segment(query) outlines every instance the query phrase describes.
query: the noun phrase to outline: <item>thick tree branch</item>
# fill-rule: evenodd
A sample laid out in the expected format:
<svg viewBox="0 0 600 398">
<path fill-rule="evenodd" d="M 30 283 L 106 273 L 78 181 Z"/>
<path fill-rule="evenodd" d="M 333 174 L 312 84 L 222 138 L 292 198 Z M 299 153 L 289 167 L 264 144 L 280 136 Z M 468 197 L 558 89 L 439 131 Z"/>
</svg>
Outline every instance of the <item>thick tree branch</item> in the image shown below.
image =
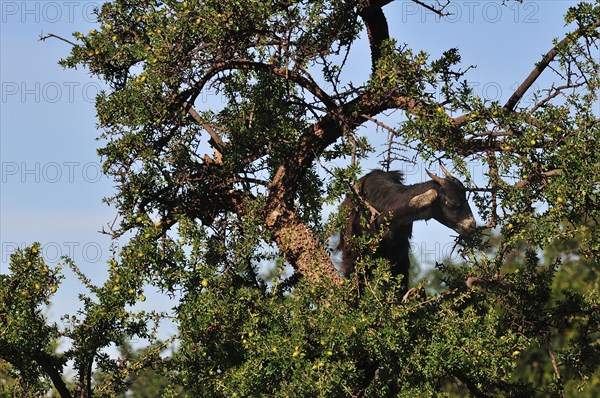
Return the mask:
<svg viewBox="0 0 600 398">
<path fill-rule="evenodd" d="M 270 226 L 273 236 L 275 242 L 282 251 L 283 258 L 293 264 L 296 272 L 311 282 L 317 283 L 327 280 L 335 282 L 340 280 L 339 274 L 333 265 L 332 261 L 322 244 L 315 238 L 314 233 L 299 217 L 295 211 L 287 209 L 281 215 L 271 212 L 271 219 L 267 219 L 268 226 Z"/>
<path fill-rule="evenodd" d="M 48 376 L 51 380 L 58 393 L 60 394 L 61 398 L 71 398 L 72 396 L 63 379 L 57 367 L 59 359 L 42 351 L 31 356 L 19 351 L 14 347 L 4 346 L 0 348 L 0 358 L 1 358 L 19 368 L 19 362 L 25 360 L 29 361 L 33 360 Z"/>
<path fill-rule="evenodd" d="M 65 383 L 60 373 L 52 362 L 54 358 L 44 353 L 39 353 L 34 359 L 36 362 L 44 371 L 50 378 L 54 386 L 62 398 L 71 398 L 72 396 Z"/>
<path fill-rule="evenodd" d="M 382 46 L 383 42 L 389 39 L 389 33 L 388 24 L 382 8 L 385 5 L 391 2 L 386 0 L 380 1 L 375 0 L 367 2 L 360 11 L 359 13 L 366 26 L 371 53 L 371 63 L 372 73 L 376 70 L 378 62 L 382 54 Z"/>
</svg>

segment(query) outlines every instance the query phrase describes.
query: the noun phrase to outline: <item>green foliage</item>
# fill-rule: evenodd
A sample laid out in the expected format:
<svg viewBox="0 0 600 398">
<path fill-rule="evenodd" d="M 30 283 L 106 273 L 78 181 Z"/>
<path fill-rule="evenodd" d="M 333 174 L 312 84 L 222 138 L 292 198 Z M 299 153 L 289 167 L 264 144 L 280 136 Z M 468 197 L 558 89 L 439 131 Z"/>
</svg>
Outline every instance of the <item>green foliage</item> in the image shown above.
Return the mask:
<svg viewBox="0 0 600 398">
<path fill-rule="evenodd" d="M 5 368 L 12 377 L 16 378 L 17 382 L 13 387 L 13 394 L 32 395 L 41 394 L 49 389 L 49 375 L 40 378 L 45 366 L 54 366 L 60 372 L 66 362 L 66 358 L 59 356 L 53 358 L 53 343 L 58 337 L 58 327 L 54 324 L 48 324 L 43 313 L 43 305 L 49 304 L 51 297 L 56 291 L 61 279 L 60 268 L 50 269 L 40 255 L 40 245 L 36 243 L 24 250 L 19 250 L 12 255 L 9 268 L 10 275 L 1 275 L 0 292 L 1 313 L 0 356 L 11 365 Z"/>
<path fill-rule="evenodd" d="M 600 383 L 598 271 L 599 169 L 597 107 L 600 65 L 592 53 L 598 44 L 599 3 L 583 3 L 568 10 L 566 19 L 572 29 L 533 70 L 532 75 L 556 71 L 552 87 L 536 93 L 531 107 L 517 107 L 532 81 L 525 81 L 506 105 L 474 96 L 456 48 L 431 61 L 429 54 L 402 46 L 389 35 L 381 1 L 286 1 L 114 0 L 98 9 L 98 29 L 74 35 L 78 42 L 61 65 L 68 67 L 84 66 L 111 87 L 96 98 L 105 173 L 118 183 L 114 195 L 106 199 L 120 214 L 120 223 L 111 233 L 128 241 L 108 263 L 109 279 L 97 287 L 69 259 L 65 259 L 87 290 L 78 313 L 67 318 L 64 330 L 48 323 L 41 313 L 62 278 L 58 269 L 50 270 L 39 256 L 39 244 L 15 253 L 0 286 L 0 354 L 16 395 L 38 395 L 50 389 L 50 381 L 62 397 L 121 396 L 129 391 L 145 397 L 152 382 L 163 397 L 296 396 L 434 397 L 477 396 L 543 397 L 594 393 Z M 352 239 L 361 254 L 352 277 L 341 280 L 325 250 L 327 240 L 343 225 L 343 211 L 323 223 L 324 204 L 337 204 L 361 174 L 360 161 L 374 156 L 373 138 L 358 127 L 369 121 L 388 131 L 388 145 L 382 161 L 388 167 L 410 150 L 431 164 L 433 158 L 452 161 L 473 192 L 479 214 L 501 234 L 486 240 L 482 231 L 463 243 L 464 264 L 440 264 L 434 277 L 417 285 L 428 294 L 406 294 L 384 260 L 372 258 L 379 236 L 366 235 Z M 371 53 L 371 76 L 362 83 L 342 79 L 348 52 L 366 29 Z M 180 300 L 171 314 L 136 312 L 131 307 L 144 299 L 147 286 Z M 179 334 L 158 342 L 155 329 L 165 315 L 175 320 Z M 396 126 L 387 126 L 373 117 L 391 109 L 404 112 Z M 468 165 L 475 160 L 487 168 L 482 182 L 468 173 Z M 72 359 L 75 383 L 64 383 L 64 366 Z M 134 351 L 129 340 L 139 338 L 148 345 Z M 55 341 L 67 342 L 67 351 L 56 353 Z M 116 346 L 123 357 L 116 359 L 106 350 Z"/>
<path fill-rule="evenodd" d="M 597 355 L 597 340 L 600 335 L 600 329 L 597 316 L 598 309 L 597 288 L 598 279 L 594 276 L 597 270 L 597 259 L 591 260 L 581 256 L 581 243 L 590 232 L 584 223 L 579 230 L 587 232 L 574 236 L 558 237 L 544 248 L 542 260 L 538 260 L 536 255 L 523 240 L 518 243 L 515 249 L 503 260 L 501 277 L 488 274 L 490 278 L 473 280 L 476 289 L 484 289 L 503 314 L 503 325 L 512 328 L 517 335 L 528 338 L 528 342 L 518 351 L 512 380 L 533 387 L 528 396 L 570 396 L 595 397 L 599 379 L 600 369 L 591 357 Z M 464 266 L 448 263 L 439 265 L 426 276 L 437 283 L 437 289 L 444 289 L 441 282 L 445 282 L 445 289 L 462 283 L 460 279 L 464 272 L 473 273 L 474 269 L 470 270 Z M 491 236 L 488 254 L 496 252 L 503 240 L 501 236 Z M 561 379 L 557 379 L 557 368 Z"/>
<path fill-rule="evenodd" d="M 292 295 L 284 296 L 275 292 L 262 296 L 243 289 L 225 289 L 222 283 L 211 283 L 198 295 L 190 298 L 179 309 L 182 330 L 186 330 L 177 356 L 181 361 L 181 382 L 189 388 L 190 396 L 344 396 L 358 394 L 370 396 L 387 396 L 393 392 L 408 397 L 420 392 L 434 397 L 440 386 L 456 377 L 468 377 L 488 392 L 508 385 L 488 387 L 489 381 L 510 373 L 514 365 L 515 352 L 524 346 L 525 340 L 514 332 L 500 327 L 503 323 L 500 314 L 483 295 L 466 291 L 456 291 L 398 306 L 401 296 L 400 290 L 381 292 L 382 279 L 376 278 L 364 286 L 364 295 L 357 296 L 358 286 L 351 281 L 338 286 L 310 286 L 302 283 L 296 286 Z"/>
<path fill-rule="evenodd" d="M 154 332 L 148 331 L 154 314 L 136 313 L 125 309 L 126 304 L 136 301 L 134 288 L 127 289 L 126 274 L 113 271 L 111 277 L 102 287 L 94 286 L 68 258 L 62 259 L 80 278 L 83 283 L 96 297 L 96 302 L 91 296 L 81 295 L 82 308 L 79 314 L 63 318 L 69 325 L 63 331 L 54 323 L 48 323 L 42 313 L 63 278 L 59 267 L 51 270 L 40 255 L 40 245 L 36 243 L 23 250 L 19 250 L 11 256 L 10 276 L 2 276 L 0 299 L 3 309 L 2 313 L 1 356 L 11 366 L 4 367 L 16 382 L 12 393 L 24 396 L 36 396 L 49 390 L 51 380 L 56 392 L 64 397 L 70 387 L 87 395 L 91 390 L 92 364 L 102 371 L 111 373 L 113 377 L 107 377 L 104 384 L 98 385 L 97 396 L 110 396 L 124 387 L 123 379 L 130 371 L 102 351 L 113 344 L 120 345 L 125 344 L 127 339 L 134 337 L 152 339 Z M 77 386 L 68 387 L 65 381 L 59 382 L 64 367 L 68 360 L 73 360 L 77 376 Z M 71 346 L 63 353 L 56 353 L 56 343 L 65 340 Z M 109 394 L 101 392 L 110 385 Z M 117 262 L 111 261 L 111 266 L 115 267 Z"/>
</svg>

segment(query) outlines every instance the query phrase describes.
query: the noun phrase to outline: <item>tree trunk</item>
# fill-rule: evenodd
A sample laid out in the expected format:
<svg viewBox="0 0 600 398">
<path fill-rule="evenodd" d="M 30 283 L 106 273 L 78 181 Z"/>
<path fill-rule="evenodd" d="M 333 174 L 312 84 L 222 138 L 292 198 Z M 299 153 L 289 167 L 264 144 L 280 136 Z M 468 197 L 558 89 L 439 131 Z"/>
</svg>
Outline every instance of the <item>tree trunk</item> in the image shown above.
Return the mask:
<svg viewBox="0 0 600 398">
<path fill-rule="evenodd" d="M 297 213 L 282 206 L 278 206 L 274 209 L 268 209 L 266 217 L 267 225 L 271 232 L 274 240 L 286 261 L 292 264 L 296 272 L 313 283 L 319 283 L 328 279 L 335 282 L 340 281 L 340 276 L 327 252 L 323 246 L 315 237 L 313 232 L 299 217 Z"/>
</svg>

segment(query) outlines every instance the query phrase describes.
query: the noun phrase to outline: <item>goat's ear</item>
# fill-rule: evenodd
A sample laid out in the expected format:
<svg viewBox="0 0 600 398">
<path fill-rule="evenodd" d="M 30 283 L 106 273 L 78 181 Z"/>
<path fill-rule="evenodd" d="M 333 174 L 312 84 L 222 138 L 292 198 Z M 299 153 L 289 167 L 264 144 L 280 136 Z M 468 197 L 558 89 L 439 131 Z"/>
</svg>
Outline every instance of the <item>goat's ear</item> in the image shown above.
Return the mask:
<svg viewBox="0 0 600 398">
<path fill-rule="evenodd" d="M 430 189 L 423 193 L 412 198 L 409 202 L 409 207 L 415 209 L 422 209 L 431 206 L 436 199 L 438 195 L 436 189 Z"/>
<path fill-rule="evenodd" d="M 430 171 L 426 169 L 426 173 L 435 181 L 442 185 L 446 182 L 445 181 L 444 179 L 440 177 L 435 174 L 431 173 Z"/>
</svg>

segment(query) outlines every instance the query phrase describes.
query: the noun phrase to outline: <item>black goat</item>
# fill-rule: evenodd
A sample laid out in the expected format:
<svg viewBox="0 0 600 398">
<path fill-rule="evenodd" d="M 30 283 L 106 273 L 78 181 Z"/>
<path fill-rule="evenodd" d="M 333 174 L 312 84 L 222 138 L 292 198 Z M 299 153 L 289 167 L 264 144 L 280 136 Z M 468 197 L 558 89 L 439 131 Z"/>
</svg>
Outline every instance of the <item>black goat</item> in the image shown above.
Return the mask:
<svg viewBox="0 0 600 398">
<path fill-rule="evenodd" d="M 467 236 L 474 232 L 476 223 L 466 198 L 465 187 L 442 166 L 446 179 L 426 171 L 433 180 L 413 185 L 404 185 L 402 181 L 403 175 L 397 171 L 386 172 L 381 170 L 374 170 L 358 180 L 358 195 L 348 195 L 341 205 L 348 214 L 348 224 L 341 232 L 337 250 L 342 251 L 342 273 L 345 277 L 352 271 L 359 254 L 353 249 L 352 236 L 359 236 L 365 233 L 373 234 L 385 227 L 382 237 L 375 252 L 376 257 L 387 259 L 390 263 L 392 272 L 395 276 L 403 275 L 403 284 L 407 289 L 410 263 L 409 256 L 409 240 L 412 234 L 413 221 L 433 219 L 454 230 L 462 236 Z"/>
</svg>

